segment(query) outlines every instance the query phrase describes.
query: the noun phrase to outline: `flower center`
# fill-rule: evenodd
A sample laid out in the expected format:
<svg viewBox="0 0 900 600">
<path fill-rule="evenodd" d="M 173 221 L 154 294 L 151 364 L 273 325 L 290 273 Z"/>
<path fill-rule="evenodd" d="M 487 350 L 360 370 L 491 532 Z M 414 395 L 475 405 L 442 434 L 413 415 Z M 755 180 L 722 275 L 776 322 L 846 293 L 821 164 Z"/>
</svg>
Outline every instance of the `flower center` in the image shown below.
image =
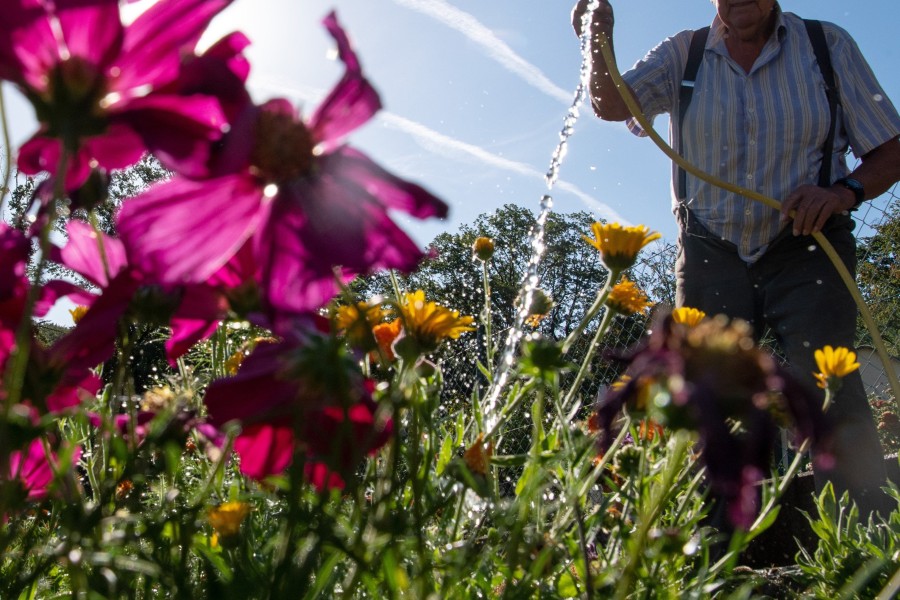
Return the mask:
<svg viewBox="0 0 900 600">
<path fill-rule="evenodd" d="M 307 175 L 312 171 L 314 164 L 314 151 L 315 143 L 309 131 L 302 122 L 294 120 L 291 115 L 262 111 L 257 124 L 256 144 L 251 158 L 255 174 L 267 182 L 283 182 Z"/>
<path fill-rule="evenodd" d="M 108 122 L 100 101 L 106 94 L 104 78 L 94 65 L 78 56 L 59 62 L 48 75 L 48 85 L 46 91 L 41 94 L 30 93 L 39 120 L 47 125 L 49 135 L 62 139 L 65 144 L 74 149 L 79 145 L 80 140 L 103 133 L 106 129 Z"/>
</svg>

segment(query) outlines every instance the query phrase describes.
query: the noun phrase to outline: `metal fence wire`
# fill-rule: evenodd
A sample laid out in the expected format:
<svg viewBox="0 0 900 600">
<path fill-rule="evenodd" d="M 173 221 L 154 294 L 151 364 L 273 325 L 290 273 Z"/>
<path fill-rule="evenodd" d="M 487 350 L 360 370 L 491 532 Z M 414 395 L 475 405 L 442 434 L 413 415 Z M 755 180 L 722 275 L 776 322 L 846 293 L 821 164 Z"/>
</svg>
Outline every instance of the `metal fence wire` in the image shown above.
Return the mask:
<svg viewBox="0 0 900 600">
<path fill-rule="evenodd" d="M 883 365 L 874 351 L 869 334 L 860 318 L 857 339 L 860 368 L 886 447 L 895 450 L 900 440 L 900 432 L 889 426 L 896 417 L 892 412 L 894 404 L 885 369 L 890 368 L 900 371 L 900 240 L 900 187 L 894 186 L 889 192 L 870 202 L 853 214 L 858 245 L 858 283 L 867 304 L 873 313 L 892 359 L 892 365 Z M 468 335 L 456 340 L 439 359 L 445 379 L 441 408 L 448 415 L 459 409 L 472 406 L 474 394 L 484 394 L 489 382 L 477 367 L 478 360 L 484 361 L 484 340 L 482 335 Z M 579 390 L 583 408 L 579 418 L 586 419 L 594 399 L 621 373 L 622 365 L 613 358 L 641 340 L 650 322 L 650 318 L 615 319 L 615 328 L 602 342 L 589 374 Z M 644 250 L 627 275 L 642 286 L 654 302 L 669 304 L 674 302 L 674 272 L 675 244 L 663 241 Z M 527 401 L 520 410 L 509 417 L 504 426 L 504 435 L 496 451 L 502 454 L 526 453 L 530 447 L 532 427 Z M 583 356 L 590 336 L 586 335 L 570 350 L 569 357 Z M 496 331 L 493 336 L 494 347 L 502 348 L 509 331 Z M 778 352 L 771 339 L 762 342 Z M 545 417 L 549 420 L 555 418 L 550 409 Z M 501 488 L 505 478 L 501 473 Z"/>
</svg>

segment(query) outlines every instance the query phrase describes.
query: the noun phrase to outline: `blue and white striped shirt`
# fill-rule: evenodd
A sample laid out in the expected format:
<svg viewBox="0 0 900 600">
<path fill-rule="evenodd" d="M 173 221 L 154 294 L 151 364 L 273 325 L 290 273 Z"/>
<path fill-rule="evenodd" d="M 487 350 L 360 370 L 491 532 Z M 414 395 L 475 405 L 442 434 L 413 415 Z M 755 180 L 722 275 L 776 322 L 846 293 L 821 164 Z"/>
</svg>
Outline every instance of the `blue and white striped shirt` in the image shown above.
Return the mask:
<svg viewBox="0 0 900 600">
<path fill-rule="evenodd" d="M 684 119 L 684 157 L 702 170 L 724 180 L 781 201 L 801 184 L 817 184 L 830 118 L 824 83 L 801 17 L 778 10 L 776 29 L 748 74 L 731 59 L 725 45 L 726 27 L 717 16 L 713 21 L 689 108 Z M 848 146 L 858 158 L 900 134 L 900 118 L 849 33 L 827 21 L 823 26 L 831 55 L 840 102 L 831 169 L 834 180 L 849 173 L 846 158 Z M 720 189 L 688 174 L 686 201 L 692 212 L 709 231 L 736 245 L 741 258 L 748 262 L 756 261 L 782 228 L 777 211 L 758 202 Z M 677 114 L 677 101 L 692 34 L 689 29 L 663 41 L 624 75 L 649 119 L 662 113 Z M 676 148 L 678 140 L 677 117 L 670 120 L 669 140 Z M 677 207 L 676 188 L 677 168 L 673 165 L 673 209 Z M 635 134 L 646 135 L 632 118 L 627 124 Z"/>
</svg>

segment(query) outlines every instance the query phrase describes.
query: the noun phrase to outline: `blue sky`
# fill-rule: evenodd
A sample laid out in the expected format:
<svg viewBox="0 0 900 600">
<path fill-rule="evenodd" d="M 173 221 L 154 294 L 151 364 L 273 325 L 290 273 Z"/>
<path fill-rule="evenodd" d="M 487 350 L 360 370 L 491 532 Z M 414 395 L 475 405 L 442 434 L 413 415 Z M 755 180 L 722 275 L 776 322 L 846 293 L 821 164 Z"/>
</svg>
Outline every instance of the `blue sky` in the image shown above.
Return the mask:
<svg viewBox="0 0 900 600">
<path fill-rule="evenodd" d="M 248 51 L 253 67 L 250 83 L 255 98 L 260 101 L 277 96 L 288 97 L 308 113 L 342 73 L 331 53 L 333 44 L 318 22 L 330 9 L 335 7 L 359 54 L 364 70 L 381 94 L 384 110 L 348 140 L 386 167 L 425 186 L 451 204 L 451 213 L 446 221 L 402 221 L 413 237 L 424 245 L 438 233 L 471 221 L 479 214 L 511 202 L 537 211 L 540 198 L 547 190 L 543 179 L 578 81 L 580 61 L 578 43 L 568 22 L 572 2 L 537 0 L 238 0 L 214 21 L 209 41 L 235 29 L 243 30 L 254 42 Z M 557 211 L 586 210 L 606 219 L 645 224 L 672 240 L 676 230 L 669 208 L 668 161 L 648 140 L 634 138 L 621 124 L 601 123 L 588 109 L 581 111 L 553 196 Z M 837 22 L 855 36 L 891 99 L 900 103 L 900 80 L 895 69 L 900 57 L 895 28 L 900 6 L 896 0 L 868 0 L 854 4 L 845 0 L 782 0 L 782 8 L 804 16 Z M 620 68 L 627 68 L 668 34 L 709 24 L 715 12 L 708 0 L 618 0 L 615 40 Z M 30 108 L 11 97 L 14 139 L 22 141 L 33 128 Z M 658 118 L 656 128 L 664 133 L 668 124 Z"/>
</svg>

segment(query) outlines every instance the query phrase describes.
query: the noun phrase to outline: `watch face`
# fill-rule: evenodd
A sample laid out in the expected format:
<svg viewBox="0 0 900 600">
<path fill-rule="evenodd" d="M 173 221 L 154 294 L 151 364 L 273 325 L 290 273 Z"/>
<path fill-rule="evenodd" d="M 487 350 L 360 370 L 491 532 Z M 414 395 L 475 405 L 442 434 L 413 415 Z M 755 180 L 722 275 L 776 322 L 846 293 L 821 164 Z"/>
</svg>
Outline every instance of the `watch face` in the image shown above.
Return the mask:
<svg viewBox="0 0 900 600">
<path fill-rule="evenodd" d="M 862 184 L 857 180 L 850 178 L 843 178 L 835 182 L 852 191 L 855 195 L 856 202 L 854 208 L 858 207 L 865 199 L 865 193 Z"/>
</svg>

